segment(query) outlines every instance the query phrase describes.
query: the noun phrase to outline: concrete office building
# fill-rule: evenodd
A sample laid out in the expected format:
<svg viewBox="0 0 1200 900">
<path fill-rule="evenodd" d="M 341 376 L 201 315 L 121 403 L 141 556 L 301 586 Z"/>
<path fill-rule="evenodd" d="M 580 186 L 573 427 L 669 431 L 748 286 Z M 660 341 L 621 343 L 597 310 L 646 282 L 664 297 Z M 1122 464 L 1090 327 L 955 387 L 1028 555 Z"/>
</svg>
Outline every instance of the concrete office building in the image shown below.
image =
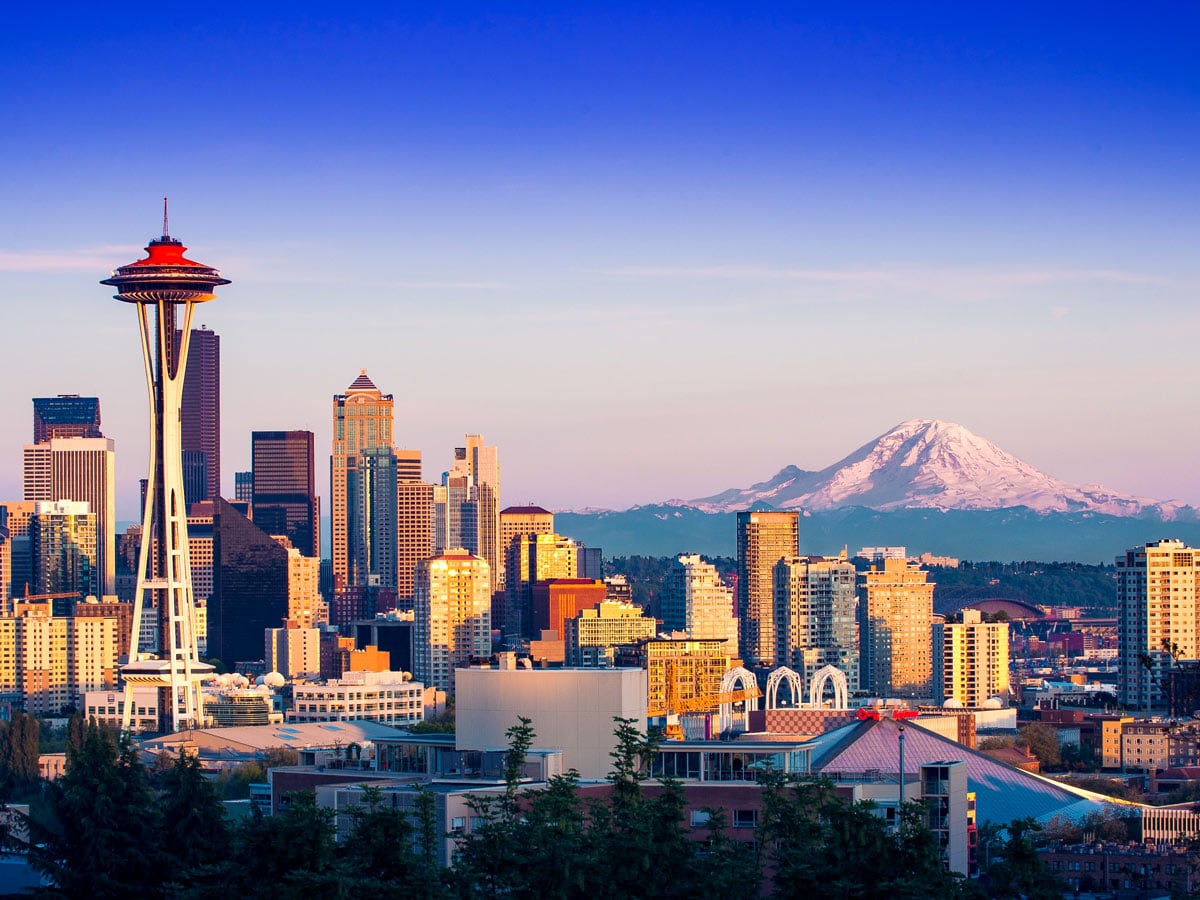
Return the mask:
<svg viewBox="0 0 1200 900">
<path fill-rule="evenodd" d="M 463 750 L 501 749 L 507 746 L 505 731 L 518 723 L 521 715 L 532 720 L 537 746 L 562 749 L 564 767 L 577 769 L 582 779 L 604 779 L 612 767 L 614 717 L 631 719 L 644 732 L 646 721 L 645 675 L 641 669 L 534 669 L 518 667 L 512 654 L 501 654 L 499 667 L 469 667 L 458 670 L 456 698 L 456 748 Z"/>
</svg>

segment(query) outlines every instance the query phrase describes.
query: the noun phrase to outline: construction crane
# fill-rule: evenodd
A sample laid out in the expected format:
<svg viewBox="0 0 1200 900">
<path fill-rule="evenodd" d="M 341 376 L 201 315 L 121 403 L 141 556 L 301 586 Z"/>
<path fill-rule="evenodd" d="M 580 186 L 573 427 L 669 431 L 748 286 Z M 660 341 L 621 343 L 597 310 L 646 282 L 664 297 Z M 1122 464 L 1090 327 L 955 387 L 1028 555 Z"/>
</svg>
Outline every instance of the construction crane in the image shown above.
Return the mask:
<svg viewBox="0 0 1200 900">
<path fill-rule="evenodd" d="M 683 739 L 682 724 L 678 720 L 679 715 L 693 712 L 708 711 L 718 706 L 756 699 L 762 696 L 762 690 L 756 686 L 750 689 L 714 692 L 688 698 L 679 698 L 678 674 L 674 662 L 669 660 L 666 664 L 665 681 L 665 699 L 660 703 L 652 703 L 647 706 L 647 717 L 666 717 L 667 721 L 663 733 L 669 739 Z"/>
</svg>

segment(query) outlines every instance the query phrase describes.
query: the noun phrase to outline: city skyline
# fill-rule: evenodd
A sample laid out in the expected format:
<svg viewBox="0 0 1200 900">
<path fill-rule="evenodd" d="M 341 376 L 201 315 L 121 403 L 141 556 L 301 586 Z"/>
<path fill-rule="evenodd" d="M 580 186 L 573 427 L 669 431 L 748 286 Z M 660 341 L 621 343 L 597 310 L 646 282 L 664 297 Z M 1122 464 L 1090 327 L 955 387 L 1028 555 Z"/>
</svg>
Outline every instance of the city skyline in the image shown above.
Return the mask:
<svg viewBox="0 0 1200 900">
<path fill-rule="evenodd" d="M 737 10 L 551 12 L 537 19 L 511 9 L 486 16 L 469 8 L 421 19 L 318 18 L 288 21 L 254 10 L 227 22 L 182 12 L 131 22 L 91 9 L 54 26 L 18 11 L 0 57 L 11 90 L 0 104 L 20 140 L 0 151 L 7 175 L 0 190 L 13 221 L 0 240 L 10 357 L 0 413 L 0 499 L 17 499 L 32 398 L 68 393 L 101 398 L 105 435 L 116 441 L 118 520 L 134 521 L 146 454 L 144 397 L 126 320 L 96 298 L 93 283 L 155 235 L 162 193 L 196 257 L 216 260 L 236 282 L 223 303 L 198 321 L 222 337 L 222 494 L 233 496 L 233 472 L 250 468 L 251 431 L 309 429 L 329 447 L 328 401 L 365 367 L 381 389 L 396 393 L 395 445 L 423 450 L 433 481 L 464 433 L 482 433 L 505 454 L 505 504 L 614 508 L 747 486 L 790 464 L 816 470 L 908 417 L 956 420 L 1060 479 L 1200 506 L 1200 477 L 1190 463 L 1195 424 L 1172 409 L 1200 380 L 1190 349 L 1198 229 L 1196 75 L 1187 38 L 1193 11 L 1079 17 L 1067 9 L 893 10 L 767 16 Z M 183 103 L 211 122 L 204 139 L 173 148 L 126 146 L 111 109 Z M 819 428 L 804 410 L 815 394 L 824 400 Z M 221 59 L 174 52 L 192 40 Z M 320 448 L 317 493 L 330 497 Z M 68 310 L 48 329 L 42 310 Z M 683 410 L 703 427 L 680 428 Z M 269 415 L 256 401 L 271 389 Z"/>
</svg>

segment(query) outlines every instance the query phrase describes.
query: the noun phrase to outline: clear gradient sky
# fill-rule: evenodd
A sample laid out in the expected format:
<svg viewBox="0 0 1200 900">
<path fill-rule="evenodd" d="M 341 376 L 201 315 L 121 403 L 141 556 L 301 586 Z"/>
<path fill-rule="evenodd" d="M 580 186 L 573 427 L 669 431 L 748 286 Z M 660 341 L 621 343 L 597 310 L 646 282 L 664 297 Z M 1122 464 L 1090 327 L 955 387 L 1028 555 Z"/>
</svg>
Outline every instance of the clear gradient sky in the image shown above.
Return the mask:
<svg viewBox="0 0 1200 900">
<path fill-rule="evenodd" d="M 786 464 L 819 469 L 908 417 L 956 420 L 1058 478 L 1200 505 L 1198 311 L 1200 224 L 1200 8 L 1192 4 L 902 4 L 808 5 L 472 4 L 393 15 L 291 4 L 193 5 L 65 4 L 50 18 L 29 8 L 6 11 L 0 34 L 0 277 L 4 370 L 0 401 L 0 496 L 20 497 L 21 445 L 31 439 L 31 396 L 76 393 L 101 397 L 105 433 L 118 442 L 119 517 L 132 519 L 147 452 L 145 394 L 134 313 L 96 282 L 158 234 L 161 196 L 171 195 L 172 233 L 233 281 L 199 318 L 222 336 L 224 487 L 248 464 L 252 429 L 312 428 L 327 482 L 330 402 L 363 369 L 396 399 L 397 443 L 424 451 L 426 477 L 440 474 L 466 431 L 500 446 L 504 503 L 612 507 L 704 495 L 766 478 Z"/>
</svg>

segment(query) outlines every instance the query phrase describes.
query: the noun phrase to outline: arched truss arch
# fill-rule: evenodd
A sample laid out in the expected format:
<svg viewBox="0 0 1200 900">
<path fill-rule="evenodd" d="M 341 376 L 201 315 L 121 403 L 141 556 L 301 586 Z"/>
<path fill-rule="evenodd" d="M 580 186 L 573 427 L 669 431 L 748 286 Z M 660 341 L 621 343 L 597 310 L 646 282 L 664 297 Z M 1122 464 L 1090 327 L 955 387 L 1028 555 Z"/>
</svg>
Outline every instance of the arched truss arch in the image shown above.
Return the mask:
<svg viewBox="0 0 1200 900">
<path fill-rule="evenodd" d="M 759 690 L 756 676 L 744 667 L 739 667 L 728 670 L 722 680 L 720 690 L 721 694 L 728 694 L 739 690 L 751 696 L 743 701 L 722 702 L 719 707 L 719 730 L 722 734 L 734 730 L 735 725 L 740 725 L 743 732 L 748 729 L 748 712 L 757 710 Z M 743 702 L 742 712 L 734 712 L 734 702 Z"/>
<path fill-rule="evenodd" d="M 810 684 L 809 697 L 809 705 L 813 708 L 821 708 L 824 692 L 829 681 L 833 682 L 835 709 L 847 709 L 849 692 L 847 677 L 841 670 L 831 665 L 827 665 L 815 673 Z"/>
<path fill-rule="evenodd" d="M 776 669 L 770 673 L 767 680 L 765 696 L 767 709 L 778 709 L 778 694 L 781 684 L 786 682 L 793 707 L 801 706 L 803 698 L 803 684 L 800 675 L 790 668 L 785 666 Z"/>
</svg>

